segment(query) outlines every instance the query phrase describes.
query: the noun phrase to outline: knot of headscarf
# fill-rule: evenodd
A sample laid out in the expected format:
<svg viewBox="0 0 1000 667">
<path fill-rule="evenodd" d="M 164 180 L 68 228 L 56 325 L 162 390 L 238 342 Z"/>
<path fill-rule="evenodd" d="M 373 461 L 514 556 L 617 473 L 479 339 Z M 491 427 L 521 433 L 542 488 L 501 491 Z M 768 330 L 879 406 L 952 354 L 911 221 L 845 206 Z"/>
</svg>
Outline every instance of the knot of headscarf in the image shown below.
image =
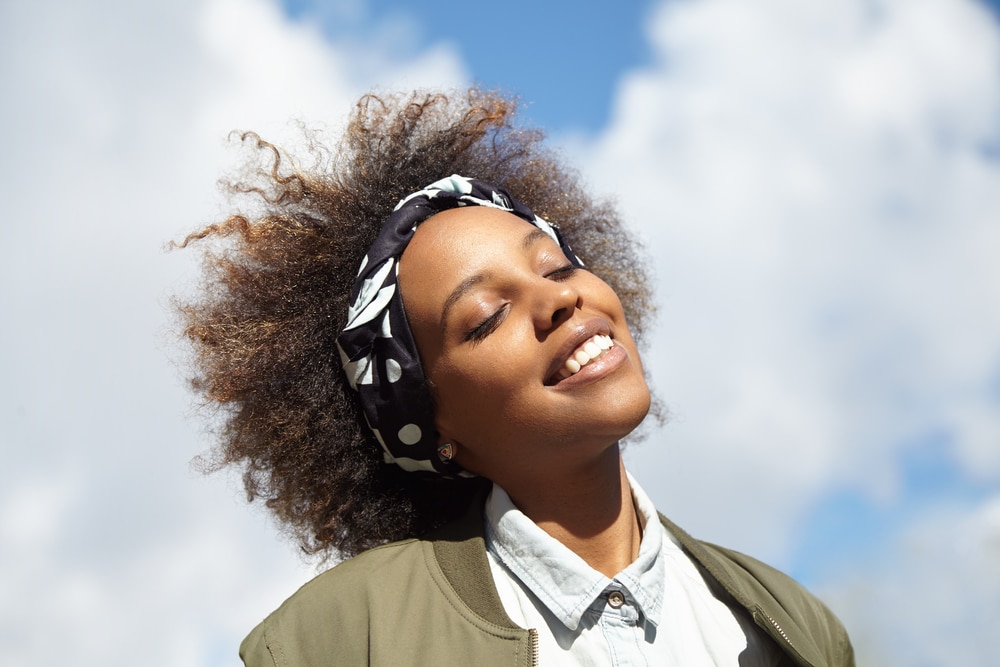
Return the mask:
<svg viewBox="0 0 1000 667">
<path fill-rule="evenodd" d="M 346 326 L 336 341 L 349 386 L 358 393 L 367 425 L 384 451 L 384 459 L 408 471 L 426 471 L 455 475 L 466 475 L 456 463 L 442 461 L 438 456 L 432 401 L 413 336 L 406 317 L 397 281 L 399 260 L 419 224 L 440 211 L 466 206 L 484 206 L 507 211 L 538 227 L 558 243 L 569 261 L 579 266 L 583 266 L 553 225 L 538 217 L 526 206 L 513 198 L 505 189 L 474 179 L 455 175 L 438 181 L 402 199 L 387 219 L 363 260 L 352 288 Z"/>
</svg>

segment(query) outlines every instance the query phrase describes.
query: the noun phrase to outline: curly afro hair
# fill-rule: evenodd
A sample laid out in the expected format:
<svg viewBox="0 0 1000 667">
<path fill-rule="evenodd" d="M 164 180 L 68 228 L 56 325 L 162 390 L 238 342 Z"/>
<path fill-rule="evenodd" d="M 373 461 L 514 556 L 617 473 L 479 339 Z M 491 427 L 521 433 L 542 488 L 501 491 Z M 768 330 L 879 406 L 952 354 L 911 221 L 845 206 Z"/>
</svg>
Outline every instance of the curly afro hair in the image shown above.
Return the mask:
<svg viewBox="0 0 1000 667">
<path fill-rule="evenodd" d="M 359 263 L 395 204 L 406 195 L 453 173 L 472 176 L 504 187 L 544 218 L 556 223 L 589 268 L 618 292 L 633 332 L 639 339 L 652 309 L 644 254 L 608 202 L 595 202 L 580 186 L 578 176 L 542 145 L 542 133 L 513 126 L 516 103 L 499 93 L 476 90 L 453 94 L 367 95 L 358 101 L 339 145 L 326 149 L 309 134 L 310 169 L 251 132 L 240 135 L 260 159 L 230 189 L 254 198 L 254 213 L 240 213 L 188 236 L 180 246 L 197 245 L 202 251 L 204 286 L 195 299 L 178 304 L 183 330 L 193 347 L 193 387 L 207 405 L 222 409 L 218 444 L 208 460 L 210 470 L 233 466 L 241 469 L 249 501 L 260 497 L 307 554 L 347 556 L 385 542 L 419 535 L 459 514 L 488 481 L 413 475 L 383 461 L 382 451 L 364 425 L 359 408 L 342 372 L 335 341 L 346 320 L 349 294 Z"/>
</svg>

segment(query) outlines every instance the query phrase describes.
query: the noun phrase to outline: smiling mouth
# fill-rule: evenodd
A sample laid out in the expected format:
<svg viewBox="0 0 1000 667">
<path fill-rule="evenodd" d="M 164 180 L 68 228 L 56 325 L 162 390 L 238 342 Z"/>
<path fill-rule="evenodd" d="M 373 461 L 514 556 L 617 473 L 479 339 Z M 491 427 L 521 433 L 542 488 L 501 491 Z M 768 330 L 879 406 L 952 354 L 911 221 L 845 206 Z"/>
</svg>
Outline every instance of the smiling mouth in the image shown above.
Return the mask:
<svg viewBox="0 0 1000 667">
<path fill-rule="evenodd" d="M 609 335 L 597 334 L 587 340 L 578 347 L 555 373 L 547 384 L 555 384 L 575 374 L 592 362 L 601 358 L 616 345 Z"/>
</svg>

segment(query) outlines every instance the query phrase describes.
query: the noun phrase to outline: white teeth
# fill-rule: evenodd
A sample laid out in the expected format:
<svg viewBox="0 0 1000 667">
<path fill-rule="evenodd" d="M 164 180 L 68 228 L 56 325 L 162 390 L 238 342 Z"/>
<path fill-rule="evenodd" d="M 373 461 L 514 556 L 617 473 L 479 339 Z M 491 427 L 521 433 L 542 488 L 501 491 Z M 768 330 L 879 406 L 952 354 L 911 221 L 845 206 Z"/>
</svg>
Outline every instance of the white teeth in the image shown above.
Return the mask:
<svg viewBox="0 0 1000 667">
<path fill-rule="evenodd" d="M 594 336 L 582 345 L 577 350 L 565 363 L 564 367 L 560 371 L 560 379 L 564 379 L 578 372 L 591 361 L 599 357 L 606 351 L 610 349 L 614 346 L 614 341 L 608 336 L 599 334 Z"/>
</svg>

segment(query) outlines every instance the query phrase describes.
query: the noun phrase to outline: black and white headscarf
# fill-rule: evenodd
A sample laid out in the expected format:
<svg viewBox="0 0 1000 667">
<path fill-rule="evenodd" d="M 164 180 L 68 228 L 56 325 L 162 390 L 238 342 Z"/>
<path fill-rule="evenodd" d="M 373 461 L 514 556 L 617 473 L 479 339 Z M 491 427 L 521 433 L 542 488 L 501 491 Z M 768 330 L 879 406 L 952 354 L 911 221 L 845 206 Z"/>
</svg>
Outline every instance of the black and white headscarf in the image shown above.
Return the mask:
<svg viewBox="0 0 1000 667">
<path fill-rule="evenodd" d="M 438 212 L 462 206 L 485 206 L 507 211 L 538 227 L 556 241 L 572 264 L 583 266 L 555 228 L 512 197 L 505 189 L 454 174 L 402 199 L 388 218 L 362 262 L 352 290 L 347 322 L 337 341 L 343 367 L 350 386 L 358 392 L 368 426 L 383 449 L 385 460 L 409 471 L 426 471 L 457 475 L 464 474 L 457 464 L 442 461 L 438 456 L 432 402 L 415 343 L 407 321 L 397 282 L 399 260 L 419 224 Z"/>
</svg>

